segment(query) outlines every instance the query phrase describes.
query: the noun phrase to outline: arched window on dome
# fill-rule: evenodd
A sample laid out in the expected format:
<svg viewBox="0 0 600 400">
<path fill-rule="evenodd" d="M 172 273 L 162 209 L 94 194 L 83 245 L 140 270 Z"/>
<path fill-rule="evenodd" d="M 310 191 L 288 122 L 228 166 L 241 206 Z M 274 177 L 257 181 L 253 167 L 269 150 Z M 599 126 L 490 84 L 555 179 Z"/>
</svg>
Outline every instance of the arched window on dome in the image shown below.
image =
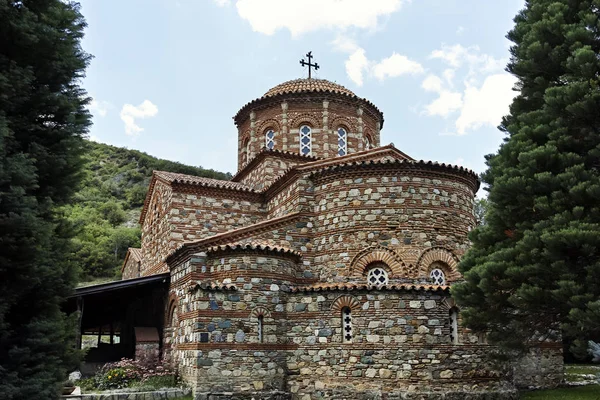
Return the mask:
<svg viewBox="0 0 600 400">
<path fill-rule="evenodd" d="M 310 127 L 306 125 L 300 126 L 299 134 L 300 154 L 305 155 L 311 155 L 311 133 L 312 131 Z"/>
<path fill-rule="evenodd" d="M 275 138 L 275 132 L 271 129 L 270 129 L 266 131 L 265 136 L 265 147 L 269 150 L 273 150 L 275 145 L 274 136 Z"/>
<path fill-rule="evenodd" d="M 338 156 L 343 156 L 347 154 L 347 133 L 345 129 L 341 127 L 337 129 L 338 147 Z"/>
<path fill-rule="evenodd" d="M 241 147 L 242 157 L 242 165 L 245 165 L 249 160 L 250 144 L 250 140 L 249 138 L 245 138 L 242 143 L 242 149 Z"/>
<path fill-rule="evenodd" d="M 351 343 L 353 338 L 353 334 L 352 319 L 351 310 L 348 306 L 341 309 L 341 317 L 342 335 L 344 343 Z"/>
<path fill-rule="evenodd" d="M 370 137 L 370 136 L 367 135 L 365 138 L 364 142 L 364 146 L 365 150 L 370 150 L 372 147 L 372 141 Z"/>
</svg>

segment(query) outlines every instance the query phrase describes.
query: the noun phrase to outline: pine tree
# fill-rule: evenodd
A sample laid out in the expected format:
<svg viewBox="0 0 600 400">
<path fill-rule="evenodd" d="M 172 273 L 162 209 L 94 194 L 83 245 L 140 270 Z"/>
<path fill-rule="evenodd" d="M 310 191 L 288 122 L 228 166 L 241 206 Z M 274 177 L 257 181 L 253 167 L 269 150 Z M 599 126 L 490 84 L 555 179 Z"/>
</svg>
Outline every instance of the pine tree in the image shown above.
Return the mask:
<svg viewBox="0 0 600 400">
<path fill-rule="evenodd" d="M 462 309 L 466 325 L 477 330 L 489 331 L 489 340 L 507 349 L 524 349 L 534 341 L 562 332 L 577 339 L 600 339 L 600 184 L 600 0 L 527 0 L 523 10 L 516 16 L 514 29 L 507 36 L 514 44 L 507 70 L 518 78 L 518 94 L 500 128 L 507 136 L 497 153 L 486 157 L 488 168 L 482 179 L 489 185 L 488 210 L 486 224 L 474 230 L 471 237 L 473 246 L 459 265 L 466 281 L 454 287 L 452 292 Z"/>
<path fill-rule="evenodd" d="M 59 308 L 74 286 L 75 270 L 68 260 L 71 232 L 60 211 L 60 206 L 67 203 L 79 180 L 82 139 L 91 120 L 85 106 L 88 100 L 79 83 L 90 58 L 80 47 L 85 23 L 76 4 L 59 0 L 0 0 L 0 399 L 23 400 L 57 398 L 59 382 L 64 380 L 68 368 L 74 365 L 76 354 L 73 345 L 74 329 Z"/>
</svg>

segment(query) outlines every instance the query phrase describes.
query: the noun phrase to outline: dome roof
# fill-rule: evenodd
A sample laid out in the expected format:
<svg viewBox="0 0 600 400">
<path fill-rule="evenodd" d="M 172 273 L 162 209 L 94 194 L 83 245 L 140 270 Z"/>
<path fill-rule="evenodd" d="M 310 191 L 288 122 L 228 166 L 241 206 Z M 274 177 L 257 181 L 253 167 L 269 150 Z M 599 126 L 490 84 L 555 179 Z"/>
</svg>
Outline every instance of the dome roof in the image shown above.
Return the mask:
<svg viewBox="0 0 600 400">
<path fill-rule="evenodd" d="M 348 95 L 353 97 L 357 96 L 353 92 L 343 86 L 324 79 L 314 79 L 301 79 L 291 80 L 280 84 L 272 88 L 265 93 L 263 97 L 270 97 L 282 94 L 295 93 L 318 92 L 327 92 Z"/>
</svg>

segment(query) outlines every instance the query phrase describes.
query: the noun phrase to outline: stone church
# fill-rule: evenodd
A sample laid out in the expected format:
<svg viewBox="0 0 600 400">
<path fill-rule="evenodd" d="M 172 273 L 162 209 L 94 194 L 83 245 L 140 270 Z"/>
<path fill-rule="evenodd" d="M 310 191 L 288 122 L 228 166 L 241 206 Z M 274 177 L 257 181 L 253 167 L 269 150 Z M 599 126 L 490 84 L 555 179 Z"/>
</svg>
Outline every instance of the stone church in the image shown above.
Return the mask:
<svg viewBox="0 0 600 400">
<path fill-rule="evenodd" d="M 449 286 L 462 278 L 456 266 L 469 247 L 468 232 L 475 226 L 474 197 L 480 185 L 477 174 L 459 166 L 414 159 L 392 145 L 380 145 L 380 134 L 384 124 L 383 114 L 374 104 L 342 86 L 324 79 L 294 79 L 271 88 L 261 97 L 244 105 L 233 118 L 238 132 L 238 172 L 228 181 L 157 171 L 153 174 L 140 220 L 142 231 L 142 249 L 130 249 L 123 267 L 123 279 L 138 279 L 163 274 L 168 277 L 164 306 L 164 321 L 159 329 L 161 357 L 174 365 L 185 382 L 192 386 L 197 399 L 287 399 L 514 398 L 513 369 L 495 364 L 487 358 L 491 348 L 482 336 L 462 328 L 460 312 L 450 295 Z M 558 360 L 560 350 L 539 354 L 530 364 L 537 368 L 547 360 Z"/>
</svg>

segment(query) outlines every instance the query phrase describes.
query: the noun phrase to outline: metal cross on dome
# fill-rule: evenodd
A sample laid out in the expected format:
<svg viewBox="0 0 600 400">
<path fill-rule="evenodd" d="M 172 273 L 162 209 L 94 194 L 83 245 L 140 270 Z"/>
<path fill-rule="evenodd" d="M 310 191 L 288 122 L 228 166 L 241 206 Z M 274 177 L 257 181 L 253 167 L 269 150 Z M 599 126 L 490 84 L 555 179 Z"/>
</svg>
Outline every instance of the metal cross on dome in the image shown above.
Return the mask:
<svg viewBox="0 0 600 400">
<path fill-rule="evenodd" d="M 311 67 L 314 67 L 315 71 L 319 69 L 319 65 L 316 63 L 312 64 L 311 61 L 312 57 L 313 59 L 312 52 L 313 51 L 309 51 L 306 55 L 307 59 L 308 57 L 308 62 L 305 62 L 304 59 L 300 60 L 300 64 L 304 67 L 304 66 L 308 66 L 308 72 L 309 70 L 308 78 L 311 79 Z"/>
</svg>

